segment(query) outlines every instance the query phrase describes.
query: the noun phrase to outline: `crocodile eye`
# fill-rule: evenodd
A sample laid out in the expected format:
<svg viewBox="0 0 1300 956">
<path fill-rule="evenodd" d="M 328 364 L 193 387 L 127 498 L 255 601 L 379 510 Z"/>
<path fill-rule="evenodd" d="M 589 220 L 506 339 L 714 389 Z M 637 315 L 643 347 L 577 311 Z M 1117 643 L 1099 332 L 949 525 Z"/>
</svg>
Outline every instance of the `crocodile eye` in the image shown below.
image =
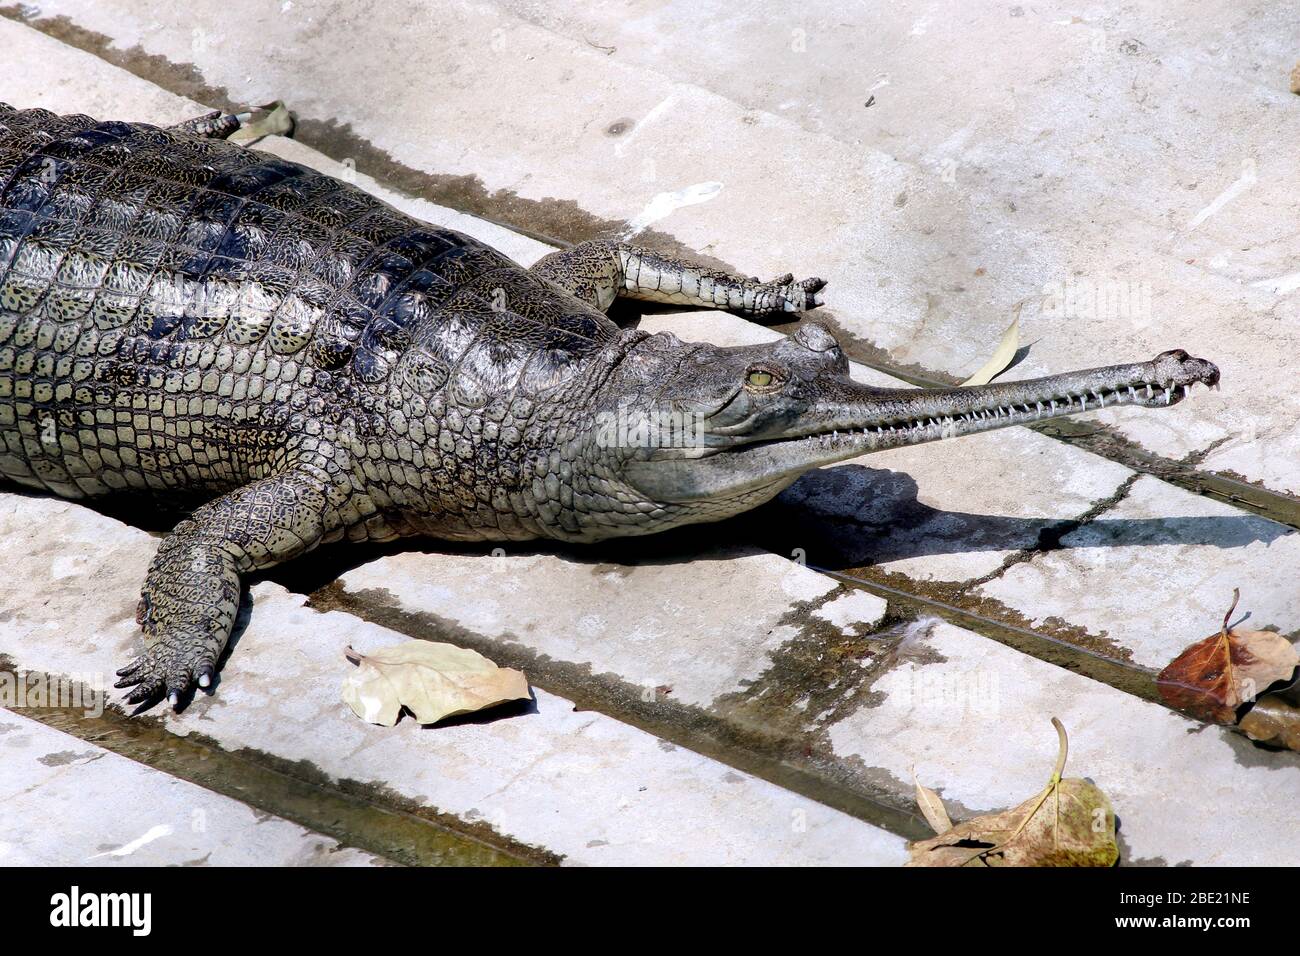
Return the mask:
<svg viewBox="0 0 1300 956">
<path fill-rule="evenodd" d="M 765 388 L 771 385 L 773 381 L 773 375 L 769 372 L 762 370 L 754 370 L 749 373 L 747 377 L 747 383 L 752 386 L 760 388 Z"/>
</svg>

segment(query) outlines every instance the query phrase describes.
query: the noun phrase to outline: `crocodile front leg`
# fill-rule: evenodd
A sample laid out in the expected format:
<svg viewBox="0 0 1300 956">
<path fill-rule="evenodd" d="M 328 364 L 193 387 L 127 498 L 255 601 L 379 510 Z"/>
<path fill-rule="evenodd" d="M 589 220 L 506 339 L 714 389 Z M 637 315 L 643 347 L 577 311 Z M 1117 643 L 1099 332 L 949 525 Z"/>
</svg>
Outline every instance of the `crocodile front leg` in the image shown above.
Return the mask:
<svg viewBox="0 0 1300 956">
<path fill-rule="evenodd" d="M 604 312 L 619 295 L 632 299 L 721 309 L 747 315 L 762 315 L 806 311 L 824 303 L 819 291 L 827 284 L 819 277 L 796 281 L 790 274 L 765 282 L 667 256 L 627 243 L 610 240 L 592 240 L 542 258 L 530 270 Z"/>
<path fill-rule="evenodd" d="M 300 555 L 336 533 L 342 524 L 339 513 L 343 492 L 333 487 L 321 469 L 302 467 L 250 483 L 203 506 L 179 524 L 161 546 L 148 573 L 137 612 L 147 651 L 118 673 L 117 687 L 135 686 L 125 700 L 132 705 L 167 695 L 174 708 L 191 686 L 209 687 L 218 659 L 230 637 L 240 601 L 241 575 Z"/>
</svg>

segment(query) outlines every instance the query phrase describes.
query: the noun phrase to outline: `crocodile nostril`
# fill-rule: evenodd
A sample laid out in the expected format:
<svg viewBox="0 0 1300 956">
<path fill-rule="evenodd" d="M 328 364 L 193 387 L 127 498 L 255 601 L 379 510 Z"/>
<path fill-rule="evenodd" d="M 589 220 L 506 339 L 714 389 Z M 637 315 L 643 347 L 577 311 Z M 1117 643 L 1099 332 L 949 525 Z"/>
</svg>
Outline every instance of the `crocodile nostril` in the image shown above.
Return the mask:
<svg viewBox="0 0 1300 956">
<path fill-rule="evenodd" d="M 793 335 L 794 340 L 799 344 L 815 352 L 826 352 L 838 347 L 837 341 L 828 329 L 822 324 L 815 322 L 807 322 L 800 325 Z"/>
</svg>

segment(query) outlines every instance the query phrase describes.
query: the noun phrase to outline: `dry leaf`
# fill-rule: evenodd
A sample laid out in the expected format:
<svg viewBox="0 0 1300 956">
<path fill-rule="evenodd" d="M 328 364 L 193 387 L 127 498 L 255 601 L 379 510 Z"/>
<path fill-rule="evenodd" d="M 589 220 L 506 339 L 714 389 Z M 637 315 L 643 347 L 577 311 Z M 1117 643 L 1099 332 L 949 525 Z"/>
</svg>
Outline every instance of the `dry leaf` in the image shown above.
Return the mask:
<svg viewBox="0 0 1300 956">
<path fill-rule="evenodd" d="M 1275 696 L 1269 696 L 1260 700 L 1243 716 L 1238 725 L 1251 739 L 1300 752 L 1300 709 Z"/>
<path fill-rule="evenodd" d="M 1045 789 L 1015 808 L 966 821 L 933 838 L 909 844 L 910 866 L 927 867 L 980 866 L 1113 866 L 1118 859 L 1113 808 L 1104 792 L 1088 781 L 1079 778 L 1061 779 L 1068 747 L 1064 728 L 1056 718 L 1051 718 L 1061 742 L 1056 767 Z"/>
<path fill-rule="evenodd" d="M 1017 307 L 1015 317 L 1004 333 L 994 354 L 983 367 L 967 380 L 961 383 L 963 387 L 988 384 L 991 380 L 1008 368 L 1014 358 L 1019 346 L 1019 307 Z"/>
<path fill-rule="evenodd" d="M 914 782 L 916 789 L 918 806 L 927 822 L 936 833 L 940 835 L 952 829 L 953 825 L 939 795 L 934 791 L 923 786 L 916 777 L 913 771 Z"/>
<path fill-rule="evenodd" d="M 1237 710 L 1244 703 L 1254 700 L 1275 682 L 1291 679 L 1300 660 L 1300 656 L 1290 642 L 1280 635 L 1269 631 L 1239 631 L 1229 629 L 1228 624 L 1239 597 L 1239 591 L 1234 588 L 1234 598 L 1219 633 L 1191 645 L 1169 664 L 1157 677 L 1157 687 L 1162 698 L 1169 706 L 1202 719 L 1231 725 L 1237 722 Z"/>
<path fill-rule="evenodd" d="M 529 684 L 521 671 L 500 667 L 476 652 L 449 644 L 412 640 L 364 655 L 348 647 L 346 657 L 358 667 L 343 681 L 342 698 L 363 720 L 385 726 L 396 725 L 404 705 L 420 724 L 431 724 L 447 717 L 477 711 L 506 701 L 530 698 Z"/>
<path fill-rule="evenodd" d="M 281 100 L 253 109 L 250 116 L 230 138 L 233 142 L 248 143 L 269 135 L 290 135 L 295 125 L 289 110 Z"/>
</svg>

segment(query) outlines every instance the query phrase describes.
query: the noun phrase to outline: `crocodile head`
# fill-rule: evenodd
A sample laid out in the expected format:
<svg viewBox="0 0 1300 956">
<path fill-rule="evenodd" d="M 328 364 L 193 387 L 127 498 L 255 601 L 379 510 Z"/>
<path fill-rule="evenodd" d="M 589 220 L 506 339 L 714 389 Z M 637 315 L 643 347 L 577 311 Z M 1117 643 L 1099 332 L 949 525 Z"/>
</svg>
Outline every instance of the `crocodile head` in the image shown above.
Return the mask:
<svg viewBox="0 0 1300 956">
<path fill-rule="evenodd" d="M 899 389 L 868 386 L 850 379 L 848 360 L 826 327 L 809 321 L 787 338 L 760 346 L 728 348 L 681 342 L 667 333 L 646 337 L 630 350 L 614 378 L 619 405 L 604 414 L 595 438 L 606 457 L 607 474 L 616 471 L 628 494 L 642 499 L 657 519 L 639 521 L 642 530 L 727 517 L 769 500 L 808 470 L 880 450 L 950 438 L 1119 405 L 1166 407 L 1182 401 L 1195 383 L 1216 386 L 1220 373 L 1214 364 L 1179 351 L 1165 352 L 1150 361 L 1099 368 L 1036 379 L 970 387 Z"/>
</svg>

